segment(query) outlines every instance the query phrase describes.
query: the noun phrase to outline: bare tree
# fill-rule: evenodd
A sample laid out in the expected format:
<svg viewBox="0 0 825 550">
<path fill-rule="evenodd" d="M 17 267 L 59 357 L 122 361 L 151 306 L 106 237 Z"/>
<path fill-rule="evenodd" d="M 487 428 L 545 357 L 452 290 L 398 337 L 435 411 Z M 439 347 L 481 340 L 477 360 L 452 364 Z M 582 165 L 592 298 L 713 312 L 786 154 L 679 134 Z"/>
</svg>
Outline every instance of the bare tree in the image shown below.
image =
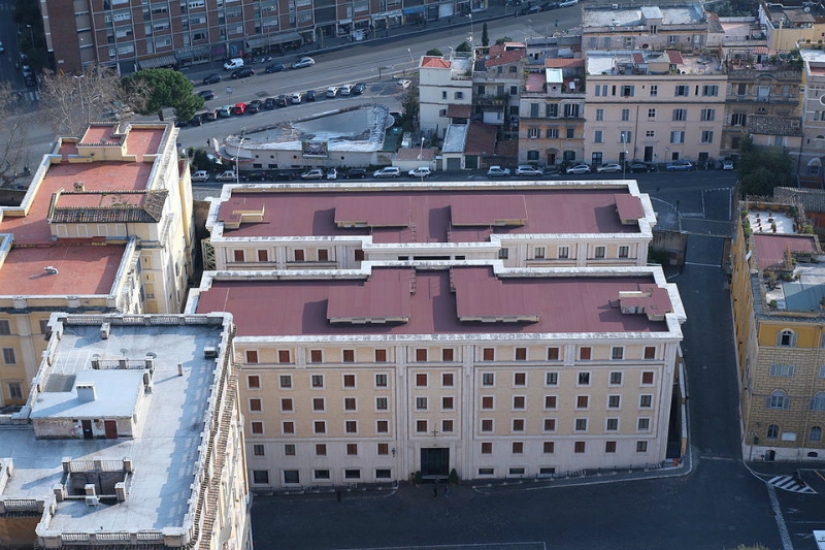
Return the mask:
<svg viewBox="0 0 825 550">
<path fill-rule="evenodd" d="M 41 88 L 41 112 L 58 135 L 78 136 L 92 122 L 121 118 L 131 116 L 131 111 L 120 83 L 120 79 L 114 70 L 106 67 L 88 66 L 82 74 L 71 75 L 60 72 L 43 74 Z"/>
<path fill-rule="evenodd" d="M 8 83 L 4 82 L 0 84 L 0 183 L 7 184 L 13 182 L 19 172 L 28 171 L 28 167 L 23 165 L 26 156 L 25 145 L 30 125 L 30 121 L 24 115 L 15 113 L 21 100 L 20 95 L 12 92 Z"/>
</svg>

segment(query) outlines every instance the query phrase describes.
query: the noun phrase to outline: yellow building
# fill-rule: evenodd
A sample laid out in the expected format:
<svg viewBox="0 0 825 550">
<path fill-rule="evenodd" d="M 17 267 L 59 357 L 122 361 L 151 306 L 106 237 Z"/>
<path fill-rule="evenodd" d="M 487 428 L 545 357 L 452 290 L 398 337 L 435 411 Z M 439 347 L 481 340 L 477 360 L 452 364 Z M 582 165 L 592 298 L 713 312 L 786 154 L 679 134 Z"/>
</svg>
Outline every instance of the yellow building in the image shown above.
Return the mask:
<svg viewBox="0 0 825 550">
<path fill-rule="evenodd" d="M 731 280 L 743 427 L 743 451 L 748 458 L 771 460 L 803 460 L 820 458 L 825 449 L 821 432 L 825 426 L 825 300 L 825 270 L 818 240 L 813 234 L 801 234 L 796 230 L 808 227 L 796 205 L 776 203 L 743 203 L 731 254 Z"/>
</svg>

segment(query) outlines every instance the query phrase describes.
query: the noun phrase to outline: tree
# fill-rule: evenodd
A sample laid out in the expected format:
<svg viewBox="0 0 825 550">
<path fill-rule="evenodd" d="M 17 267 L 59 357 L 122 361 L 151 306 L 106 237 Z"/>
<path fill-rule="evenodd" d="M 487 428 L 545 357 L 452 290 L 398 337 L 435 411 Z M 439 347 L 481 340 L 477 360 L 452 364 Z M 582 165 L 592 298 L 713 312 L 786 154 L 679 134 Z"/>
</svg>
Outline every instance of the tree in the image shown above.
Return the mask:
<svg viewBox="0 0 825 550">
<path fill-rule="evenodd" d="M 410 86 L 403 94 L 400 99 L 401 105 L 403 112 L 401 117 L 398 121 L 399 126 L 405 129 L 411 131 L 416 129 L 420 111 L 418 86 Z"/>
<path fill-rule="evenodd" d="M 162 108 L 167 107 L 172 107 L 178 120 L 188 122 L 204 104 L 204 98 L 194 94 L 194 88 L 192 82 L 181 73 L 171 69 L 149 69 L 137 72 L 122 79 L 123 86 L 135 111 L 145 115 L 157 113 L 162 121 Z"/>
<path fill-rule="evenodd" d="M 438 56 L 442 58 L 443 54 L 440 49 L 435 48 L 431 48 L 433 49 L 428 50 L 425 55 L 428 56 Z"/>
<path fill-rule="evenodd" d="M 790 187 L 795 186 L 792 161 L 786 149 L 771 147 L 759 147 L 754 144 L 752 136 L 748 135 L 742 139 L 740 150 L 739 177 L 741 189 L 741 196 L 749 195 L 768 196 L 772 195 L 774 187 Z"/>
<path fill-rule="evenodd" d="M 21 100 L 20 96 L 11 91 L 9 83 L 3 82 L 0 86 L 0 182 L 7 183 L 14 181 L 16 175 L 29 167 L 24 165 L 28 157 L 25 151 L 25 144 L 31 120 L 22 113 L 16 113 L 18 105 Z"/>
<path fill-rule="evenodd" d="M 81 75 L 45 72 L 41 84 L 41 113 L 44 117 L 44 123 L 50 125 L 58 135 L 79 136 L 90 123 L 112 117 L 119 118 L 126 110 L 123 90 L 116 72 L 111 68 L 95 66 L 88 66 Z"/>
<path fill-rule="evenodd" d="M 512 42 L 512 38 L 508 36 L 503 37 L 496 40 L 495 45 L 502 45 L 507 42 Z"/>
<path fill-rule="evenodd" d="M 469 42 L 465 41 L 463 42 L 457 46 L 456 51 L 459 52 L 470 52 L 472 51 L 472 47 Z"/>
<path fill-rule="evenodd" d="M 482 46 L 486 48 L 487 46 L 488 48 L 489 44 L 488 27 L 486 21 L 483 25 L 482 34 Z"/>
</svg>

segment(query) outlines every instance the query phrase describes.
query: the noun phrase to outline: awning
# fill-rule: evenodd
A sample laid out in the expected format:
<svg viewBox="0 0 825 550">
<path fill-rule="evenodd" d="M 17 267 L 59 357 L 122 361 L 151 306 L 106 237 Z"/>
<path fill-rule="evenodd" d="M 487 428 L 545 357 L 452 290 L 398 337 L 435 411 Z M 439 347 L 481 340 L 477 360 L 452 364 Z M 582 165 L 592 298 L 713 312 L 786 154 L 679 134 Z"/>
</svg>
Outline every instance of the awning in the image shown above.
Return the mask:
<svg viewBox="0 0 825 550">
<path fill-rule="evenodd" d="M 296 32 L 291 32 L 282 34 L 269 37 L 268 41 L 270 45 L 280 44 L 288 42 L 302 41 L 302 38 L 300 34 Z"/>
<path fill-rule="evenodd" d="M 167 67 L 177 65 L 178 61 L 173 54 L 169 54 L 160 56 L 138 60 L 139 69 L 147 69 Z"/>
<path fill-rule="evenodd" d="M 405 15 L 409 15 L 417 13 L 423 13 L 424 11 L 424 6 L 414 6 L 416 7 L 404 8 L 403 10 L 403 14 Z"/>
<path fill-rule="evenodd" d="M 247 40 L 247 47 L 251 49 L 260 48 L 266 45 L 269 39 L 265 37 L 258 37 L 252 38 Z"/>
</svg>

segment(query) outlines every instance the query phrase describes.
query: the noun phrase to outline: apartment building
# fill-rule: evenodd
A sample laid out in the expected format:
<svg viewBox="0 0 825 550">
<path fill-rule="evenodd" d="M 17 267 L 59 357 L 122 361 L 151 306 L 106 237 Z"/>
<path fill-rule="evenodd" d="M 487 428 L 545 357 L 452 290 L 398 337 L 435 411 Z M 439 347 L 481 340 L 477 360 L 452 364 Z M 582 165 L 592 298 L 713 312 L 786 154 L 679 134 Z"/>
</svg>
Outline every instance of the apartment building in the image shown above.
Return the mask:
<svg viewBox="0 0 825 550">
<path fill-rule="evenodd" d="M 788 52 L 804 44 L 823 44 L 823 34 L 825 30 L 825 7 L 817 3 L 798 0 L 792 0 L 784 2 L 770 2 L 761 0 L 758 4 L 758 21 L 766 37 L 768 47 L 772 50 L 778 52 Z"/>
<path fill-rule="evenodd" d="M 506 43 L 493 45 L 482 55 L 477 54 L 473 75 L 474 93 L 473 97 L 474 113 L 480 115 L 482 123 L 510 127 L 519 113 L 519 96 L 522 80 L 523 69 L 526 61 L 526 47 L 525 43 L 507 42 Z"/>
<path fill-rule="evenodd" d="M 284 52 L 304 45 L 317 44 L 322 48 L 329 37 L 350 36 L 356 41 L 403 24 L 427 21 L 487 10 L 487 0 L 453 0 L 424 2 L 419 0 L 295 0 L 190 0 L 182 2 L 163 0 L 149 2 L 144 0 L 93 0 L 87 3 L 68 3 L 57 0 L 44 0 L 41 6 L 48 50 L 54 56 L 56 67 L 67 72 L 78 72 L 87 64 L 113 65 L 124 75 L 141 69 L 200 63 L 268 51 Z"/>
<path fill-rule="evenodd" d="M 453 469 L 464 479 L 545 477 L 585 468 L 632 467 L 660 464 L 664 459 L 684 311 L 675 285 L 667 283 L 659 267 L 506 269 L 500 260 L 456 262 L 365 262 L 356 270 L 209 272 L 190 296 L 187 312 L 227 310 L 237 322 L 236 357 L 241 364 L 239 386 L 247 436 L 249 473 L 253 489 L 407 480 L 418 470 L 426 477 L 445 477 Z"/>
<path fill-rule="evenodd" d="M 570 162 L 584 159 L 586 126 L 585 119 L 585 60 L 580 58 L 549 58 L 544 60 L 543 67 L 530 66 L 524 77 L 519 112 L 519 161 L 552 166 L 562 161 Z"/>
<path fill-rule="evenodd" d="M 709 55 L 689 56 L 674 50 L 662 51 L 593 51 L 588 52 L 586 63 L 587 77 L 586 100 L 588 113 L 586 119 L 585 160 L 594 164 L 636 159 L 648 162 L 663 162 L 681 159 L 697 161 L 700 165 L 719 156 L 724 121 L 727 80 L 718 58 Z"/>
<path fill-rule="evenodd" d="M 803 134 L 798 163 L 798 174 L 816 177 L 822 182 L 825 149 L 825 90 L 825 54 L 820 50 L 805 49 L 800 51 L 803 61 L 801 94 L 800 92 Z"/>
<path fill-rule="evenodd" d="M 233 323 L 228 315 L 54 315 L 49 323 L 50 339 L 24 410 L 4 417 L 0 425 L 0 545 L 4 548 L 66 549 L 89 548 L 251 549 L 250 494 L 244 466 L 245 447 L 232 352 Z"/>
<path fill-rule="evenodd" d="M 419 65 L 419 126 L 422 132 L 443 138 L 450 124 L 467 124 L 471 118 L 473 101 L 473 61 L 471 52 L 452 52 L 450 57 L 422 56 Z"/>
<path fill-rule="evenodd" d="M 0 406 L 23 404 L 45 348 L 45 325 L 52 312 L 176 313 L 181 311 L 191 269 L 193 233 L 191 189 L 188 162 L 179 160 L 176 145 L 177 129 L 170 124 L 92 124 L 81 138 L 60 137 L 51 153 L 44 156 L 36 170 L 31 185 L 19 207 L 0 207 L 0 347 L 3 352 L 0 371 Z"/>
<path fill-rule="evenodd" d="M 743 202 L 740 206 L 740 216 L 731 250 L 731 284 L 741 395 L 743 454 L 750 459 L 801 461 L 820 459 L 825 451 L 822 436 L 825 421 L 825 339 L 822 320 L 825 309 L 825 276 L 822 253 L 817 237 L 807 231 L 808 225 L 799 206 L 790 200 L 784 203 Z"/>
<path fill-rule="evenodd" d="M 614 181 L 502 182 L 465 183 L 461 182 L 349 183 L 343 189 L 340 183 L 301 185 L 288 184 L 225 186 L 220 200 L 212 203 L 206 224 L 211 236 L 204 243 L 205 269 L 240 271 L 331 269 L 358 269 L 364 261 L 423 261 L 502 260 L 505 267 L 539 267 L 642 266 L 647 264 L 648 248 L 656 221 L 650 198 L 639 191 L 635 180 Z"/>
</svg>

